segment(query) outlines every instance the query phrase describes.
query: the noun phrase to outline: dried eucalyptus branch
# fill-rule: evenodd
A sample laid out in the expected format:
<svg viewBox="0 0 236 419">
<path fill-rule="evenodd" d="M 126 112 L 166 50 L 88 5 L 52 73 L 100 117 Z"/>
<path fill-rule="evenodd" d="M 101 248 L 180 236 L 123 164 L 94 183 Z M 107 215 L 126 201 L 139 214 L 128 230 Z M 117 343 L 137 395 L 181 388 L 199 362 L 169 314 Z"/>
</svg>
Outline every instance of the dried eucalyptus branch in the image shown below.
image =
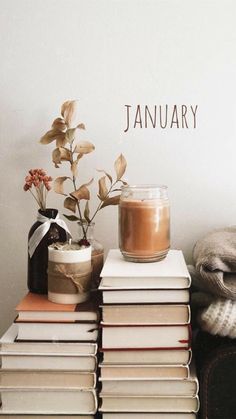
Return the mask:
<svg viewBox="0 0 236 419">
<path fill-rule="evenodd" d="M 77 130 L 85 130 L 85 126 L 82 122 L 78 124 L 77 114 L 78 114 L 78 101 L 66 101 L 61 108 L 61 116 L 53 121 L 52 128 L 39 140 L 43 144 L 48 144 L 56 140 L 56 147 L 52 153 L 52 161 L 57 169 L 65 161 L 69 163 L 71 172 L 71 176 L 61 176 L 56 178 L 54 182 L 54 192 L 65 196 L 64 207 L 74 213 L 74 215 L 64 215 L 68 220 L 80 222 L 83 230 L 83 239 L 87 242 L 87 231 L 89 226 L 99 211 L 109 205 L 116 205 L 119 203 L 120 195 L 113 195 L 113 193 L 120 190 L 118 183 L 127 184 L 122 178 L 126 169 L 126 160 L 122 154 L 117 158 L 114 165 L 116 174 L 116 178 L 114 182 L 112 176 L 103 170 L 97 170 L 105 174 L 98 181 L 98 195 L 99 203 L 92 216 L 90 216 L 89 202 L 90 198 L 90 192 L 88 188 L 92 183 L 93 179 L 86 183 L 79 186 L 77 184 L 79 162 L 84 155 L 92 152 L 95 148 L 91 142 L 87 141 L 80 141 L 76 142 L 76 134 Z M 64 184 L 68 179 L 73 186 L 73 191 L 68 194 L 64 192 Z M 81 201 L 85 201 L 84 209 L 81 208 Z M 87 229 L 84 225 L 85 220 L 87 223 Z M 75 215 L 77 209 L 78 216 Z M 109 181 L 109 186 L 106 185 Z"/>
</svg>

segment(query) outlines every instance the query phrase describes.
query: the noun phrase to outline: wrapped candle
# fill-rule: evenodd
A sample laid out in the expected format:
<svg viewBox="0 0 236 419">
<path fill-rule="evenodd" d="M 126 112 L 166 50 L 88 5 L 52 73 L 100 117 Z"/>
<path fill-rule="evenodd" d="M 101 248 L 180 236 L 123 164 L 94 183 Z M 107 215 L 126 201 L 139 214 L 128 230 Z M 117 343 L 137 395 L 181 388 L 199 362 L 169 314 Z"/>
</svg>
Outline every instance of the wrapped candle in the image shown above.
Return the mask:
<svg viewBox="0 0 236 419">
<path fill-rule="evenodd" d="M 119 208 L 119 239 L 120 249 L 125 259 L 136 262 L 149 262 L 161 260 L 167 255 L 170 245 L 170 222 L 169 203 L 167 193 L 167 188 L 163 186 L 147 185 L 142 186 L 123 186 L 122 191 Z"/>
<path fill-rule="evenodd" d="M 91 283 L 91 246 L 87 247 L 81 247 L 75 243 L 70 244 L 66 243 L 55 243 L 48 247 L 48 299 L 53 302 L 64 304 L 74 304 L 86 301 L 89 297 L 89 291 Z"/>
</svg>

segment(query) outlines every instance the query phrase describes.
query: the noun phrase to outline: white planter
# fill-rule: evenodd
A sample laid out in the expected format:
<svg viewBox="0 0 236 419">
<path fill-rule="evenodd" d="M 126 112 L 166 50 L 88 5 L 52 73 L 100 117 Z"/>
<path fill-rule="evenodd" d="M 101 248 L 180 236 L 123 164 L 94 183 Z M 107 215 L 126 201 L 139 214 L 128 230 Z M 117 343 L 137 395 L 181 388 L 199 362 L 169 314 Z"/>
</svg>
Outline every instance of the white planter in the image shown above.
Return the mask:
<svg viewBox="0 0 236 419">
<path fill-rule="evenodd" d="M 48 299 L 53 302 L 63 304 L 77 304 L 86 301 L 89 297 L 89 292 L 91 280 L 91 246 L 80 249 L 61 250 L 55 249 L 54 245 L 48 247 Z"/>
</svg>

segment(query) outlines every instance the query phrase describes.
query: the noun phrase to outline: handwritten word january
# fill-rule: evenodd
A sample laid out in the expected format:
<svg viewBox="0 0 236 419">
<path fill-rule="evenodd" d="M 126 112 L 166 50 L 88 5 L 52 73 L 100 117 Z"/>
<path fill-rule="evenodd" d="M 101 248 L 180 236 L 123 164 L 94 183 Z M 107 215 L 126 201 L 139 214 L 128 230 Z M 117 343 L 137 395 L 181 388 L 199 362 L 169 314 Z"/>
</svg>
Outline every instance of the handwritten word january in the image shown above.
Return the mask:
<svg viewBox="0 0 236 419">
<path fill-rule="evenodd" d="M 198 105 L 169 105 L 156 105 L 152 106 L 148 105 L 138 105 L 134 106 L 130 105 L 125 105 L 125 123 L 126 121 L 124 132 L 128 132 L 128 130 L 133 129 L 151 128 L 172 129 L 174 128 L 179 129 L 187 129 L 191 128 L 195 129 L 197 126 L 197 113 Z"/>
</svg>

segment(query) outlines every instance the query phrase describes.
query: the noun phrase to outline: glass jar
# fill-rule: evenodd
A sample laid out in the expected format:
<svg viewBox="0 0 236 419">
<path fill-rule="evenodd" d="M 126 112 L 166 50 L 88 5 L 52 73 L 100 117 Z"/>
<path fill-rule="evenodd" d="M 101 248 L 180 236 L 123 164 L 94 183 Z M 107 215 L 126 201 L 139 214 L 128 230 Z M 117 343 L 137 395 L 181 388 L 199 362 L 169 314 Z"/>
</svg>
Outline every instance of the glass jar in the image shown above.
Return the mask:
<svg viewBox="0 0 236 419">
<path fill-rule="evenodd" d="M 119 206 L 119 244 L 121 252 L 126 260 L 136 262 L 152 262 L 161 260 L 166 256 L 170 247 L 170 212 L 169 203 L 166 186 L 150 185 L 142 185 L 138 186 L 123 186 Z"/>
<path fill-rule="evenodd" d="M 89 224 L 85 222 L 81 223 L 79 223 L 79 240 L 84 239 L 84 231 L 86 232 L 86 236 L 87 240 L 91 246 L 92 248 L 92 278 L 91 285 L 92 289 L 94 289 L 98 288 L 100 281 L 100 274 L 103 267 L 104 261 L 104 248 L 102 244 L 97 240 L 94 237 L 94 231 L 95 223 L 93 222 Z M 83 224 L 83 228 L 82 227 Z"/>
</svg>

